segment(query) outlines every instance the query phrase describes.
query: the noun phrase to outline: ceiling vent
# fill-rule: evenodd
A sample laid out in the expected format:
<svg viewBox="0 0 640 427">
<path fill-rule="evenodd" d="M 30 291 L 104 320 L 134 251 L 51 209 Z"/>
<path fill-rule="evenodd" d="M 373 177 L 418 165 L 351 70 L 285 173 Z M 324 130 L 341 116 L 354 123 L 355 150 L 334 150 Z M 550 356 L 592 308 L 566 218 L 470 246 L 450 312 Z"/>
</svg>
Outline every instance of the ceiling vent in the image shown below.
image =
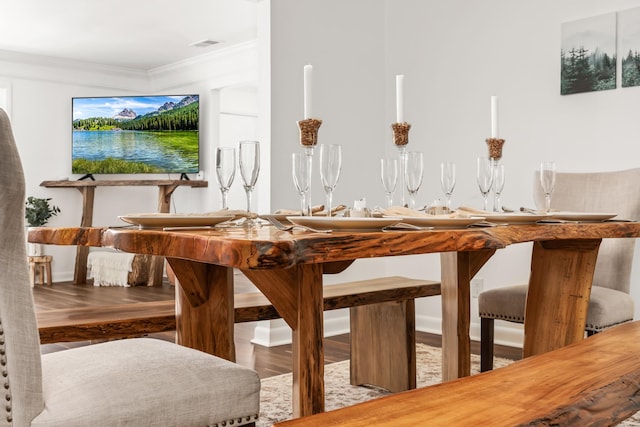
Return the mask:
<svg viewBox="0 0 640 427">
<path fill-rule="evenodd" d="M 208 47 L 220 43 L 217 41 L 207 39 L 196 42 L 192 43 L 191 46 L 196 47 Z"/>
</svg>

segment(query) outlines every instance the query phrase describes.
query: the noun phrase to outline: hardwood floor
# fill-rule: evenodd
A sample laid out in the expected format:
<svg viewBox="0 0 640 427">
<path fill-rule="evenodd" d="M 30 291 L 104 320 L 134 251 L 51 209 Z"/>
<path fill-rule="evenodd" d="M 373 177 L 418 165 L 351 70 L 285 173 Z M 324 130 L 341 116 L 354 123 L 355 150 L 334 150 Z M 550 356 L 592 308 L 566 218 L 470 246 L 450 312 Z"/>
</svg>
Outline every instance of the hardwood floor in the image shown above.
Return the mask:
<svg viewBox="0 0 640 427">
<path fill-rule="evenodd" d="M 70 307 L 75 307 L 148 301 L 174 299 L 174 288 L 167 283 L 160 287 L 95 287 L 91 285 L 76 285 L 67 282 L 56 283 L 51 287 L 39 286 L 33 287 L 36 310 L 43 310 Z M 238 363 L 256 370 L 261 378 L 265 378 L 291 372 L 291 345 L 285 345 L 269 348 L 252 344 L 253 332 L 256 322 L 235 324 L 235 333 L 236 355 Z M 325 364 L 349 359 L 350 353 L 348 334 L 325 338 Z M 89 342 L 42 344 L 42 352 L 47 353 L 90 344 Z M 521 349 L 496 345 L 495 356 L 511 358 L 515 360 L 521 358 Z M 438 347 L 442 344 L 439 335 L 417 332 L 417 342 Z M 150 335 L 157 338 L 173 341 L 175 334 L 169 332 Z M 471 351 L 479 355 L 479 342 L 472 342 Z M 240 283 L 240 288 L 248 285 Z"/>
</svg>

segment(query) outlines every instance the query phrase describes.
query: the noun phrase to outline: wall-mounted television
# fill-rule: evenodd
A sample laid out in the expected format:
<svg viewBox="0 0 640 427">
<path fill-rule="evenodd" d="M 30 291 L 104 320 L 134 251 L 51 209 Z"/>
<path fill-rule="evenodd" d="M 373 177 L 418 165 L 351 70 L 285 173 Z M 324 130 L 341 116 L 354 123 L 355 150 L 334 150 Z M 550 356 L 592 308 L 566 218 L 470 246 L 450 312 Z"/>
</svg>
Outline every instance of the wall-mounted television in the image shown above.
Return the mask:
<svg viewBox="0 0 640 427">
<path fill-rule="evenodd" d="M 137 174 L 180 173 L 184 177 L 189 173 L 199 173 L 199 95 L 154 95 L 149 96 L 91 97 L 72 97 L 72 173 L 91 177 L 95 174 Z"/>
</svg>

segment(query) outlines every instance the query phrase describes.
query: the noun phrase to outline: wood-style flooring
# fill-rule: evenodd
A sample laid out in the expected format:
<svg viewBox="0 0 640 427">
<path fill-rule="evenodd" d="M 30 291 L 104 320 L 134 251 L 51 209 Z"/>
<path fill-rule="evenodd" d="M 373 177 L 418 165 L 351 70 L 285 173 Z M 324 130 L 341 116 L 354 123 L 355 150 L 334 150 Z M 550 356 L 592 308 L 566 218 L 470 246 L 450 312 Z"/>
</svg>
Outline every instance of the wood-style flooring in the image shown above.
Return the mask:
<svg viewBox="0 0 640 427">
<path fill-rule="evenodd" d="M 166 283 L 160 287 L 95 287 L 91 285 L 76 285 L 66 282 L 64 283 L 54 283 L 52 287 L 38 285 L 33 289 L 36 310 L 43 310 L 70 307 L 107 305 L 145 301 L 174 299 L 174 288 Z M 250 343 L 256 323 L 235 324 L 235 338 L 237 363 L 256 370 L 261 378 L 265 378 L 291 372 L 291 345 L 285 345 L 269 348 Z M 325 338 L 325 364 L 349 359 L 350 353 L 348 334 Z M 42 344 L 42 352 L 46 353 L 91 344 L 89 342 Z M 521 350 L 516 348 L 496 346 L 495 355 L 516 360 L 521 357 Z M 439 347 L 442 343 L 439 335 L 417 332 L 417 342 Z M 170 341 L 174 340 L 175 333 L 152 334 L 152 336 Z M 471 352 L 479 355 L 479 343 L 472 342 Z"/>
</svg>

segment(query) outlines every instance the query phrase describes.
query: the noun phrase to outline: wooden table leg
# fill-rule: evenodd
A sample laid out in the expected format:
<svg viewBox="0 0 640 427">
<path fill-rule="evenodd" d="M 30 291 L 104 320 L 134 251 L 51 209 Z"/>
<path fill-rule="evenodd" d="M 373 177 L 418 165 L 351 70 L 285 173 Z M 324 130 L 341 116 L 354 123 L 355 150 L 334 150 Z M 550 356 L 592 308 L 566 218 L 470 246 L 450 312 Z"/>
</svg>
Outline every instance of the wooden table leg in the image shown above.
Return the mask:
<svg viewBox="0 0 640 427">
<path fill-rule="evenodd" d="M 300 417 L 324 412 L 324 360 L 323 337 L 323 297 L 322 276 L 323 268 L 321 264 L 304 264 L 289 269 L 281 270 L 243 270 L 243 272 L 273 304 L 283 318 L 292 329 L 293 373 L 293 417 Z"/>
<path fill-rule="evenodd" d="M 95 193 L 95 187 L 91 186 L 84 187 L 78 187 L 78 189 L 81 193 L 83 198 L 82 209 L 81 227 L 91 227 L 92 225 Z M 74 279 L 73 284 L 87 284 L 87 260 L 90 248 L 86 246 L 77 246 L 76 251 L 76 257 L 74 273 Z"/>
<path fill-rule="evenodd" d="M 169 263 L 176 276 L 176 318 L 177 340 L 179 344 L 203 351 L 231 361 L 235 361 L 234 329 L 233 268 L 219 266 L 180 259 L 168 258 Z"/>
<path fill-rule="evenodd" d="M 601 240 L 593 239 L 591 240 L 570 240 L 535 242 L 533 247 L 531 273 L 525 315 L 523 356 L 527 357 L 556 349 L 583 339 L 593 276 L 598 251 Z"/>
<path fill-rule="evenodd" d="M 442 380 L 446 381 L 470 375 L 470 281 L 495 252 L 495 249 L 470 252 L 451 252 L 441 253 L 441 281 L 442 303 Z"/>
</svg>

